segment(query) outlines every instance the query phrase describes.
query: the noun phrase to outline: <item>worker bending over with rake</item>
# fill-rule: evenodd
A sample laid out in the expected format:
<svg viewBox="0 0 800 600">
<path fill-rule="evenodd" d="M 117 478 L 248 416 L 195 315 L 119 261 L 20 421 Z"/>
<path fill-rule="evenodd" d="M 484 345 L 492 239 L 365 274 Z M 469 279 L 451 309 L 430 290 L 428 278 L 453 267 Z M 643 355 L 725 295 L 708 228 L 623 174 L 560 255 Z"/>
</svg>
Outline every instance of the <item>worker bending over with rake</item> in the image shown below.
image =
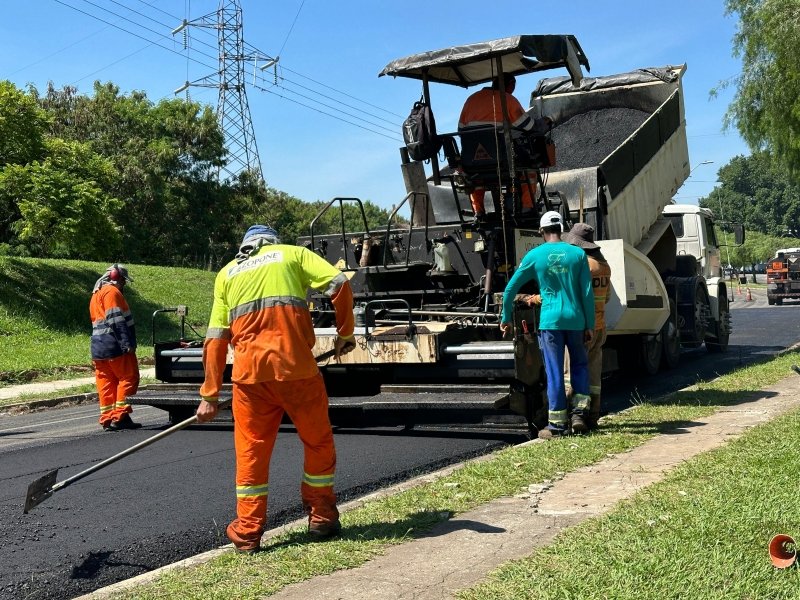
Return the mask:
<svg viewBox="0 0 800 600">
<path fill-rule="evenodd" d="M 334 308 L 338 334 L 334 346 L 336 358 L 355 349 L 352 290 L 346 276 L 322 258 L 306 248 L 280 244 L 277 232 L 269 226 L 255 225 L 248 229 L 235 259 L 226 265 L 216 277 L 212 310 L 203 353 L 205 379 L 200 391 L 202 399 L 197 411 L 198 421 L 210 421 L 216 416 L 229 344 L 233 347 L 233 403 L 236 476 L 237 518 L 227 526 L 226 534 L 239 552 L 250 553 L 260 550 L 260 541 L 266 525 L 269 462 L 284 412 L 290 417 L 304 446 L 304 472 L 301 485 L 301 499 L 309 518 L 308 533 L 318 539 L 337 535 L 341 529 L 333 486 L 336 460 L 333 436 L 328 414 L 328 399 L 324 383 L 312 352 L 315 336 L 306 298 L 308 288 L 324 291 L 331 298 Z"/>
</svg>

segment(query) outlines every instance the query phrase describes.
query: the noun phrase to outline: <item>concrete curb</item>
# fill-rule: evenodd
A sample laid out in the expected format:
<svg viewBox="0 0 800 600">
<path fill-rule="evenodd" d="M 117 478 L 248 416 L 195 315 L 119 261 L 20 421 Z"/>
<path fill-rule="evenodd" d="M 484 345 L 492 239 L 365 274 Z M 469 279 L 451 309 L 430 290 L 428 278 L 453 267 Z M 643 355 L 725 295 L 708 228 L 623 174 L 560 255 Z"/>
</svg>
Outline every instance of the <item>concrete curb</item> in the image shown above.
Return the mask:
<svg viewBox="0 0 800 600">
<path fill-rule="evenodd" d="M 4 405 L 0 407 L 0 414 L 6 412 L 15 413 L 28 412 L 46 408 L 51 408 L 65 404 L 76 404 L 93 403 L 98 401 L 98 397 L 96 392 L 85 393 L 55 398 L 38 400 L 25 401 L 17 403 Z"/>
</svg>

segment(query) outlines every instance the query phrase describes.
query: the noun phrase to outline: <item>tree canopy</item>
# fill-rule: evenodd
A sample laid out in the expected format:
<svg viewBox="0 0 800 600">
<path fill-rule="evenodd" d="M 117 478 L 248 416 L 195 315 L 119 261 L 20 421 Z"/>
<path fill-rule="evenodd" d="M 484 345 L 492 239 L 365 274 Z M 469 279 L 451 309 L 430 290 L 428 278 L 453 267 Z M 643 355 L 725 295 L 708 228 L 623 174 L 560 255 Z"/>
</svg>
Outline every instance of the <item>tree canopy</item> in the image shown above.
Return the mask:
<svg viewBox="0 0 800 600">
<path fill-rule="evenodd" d="M 742 59 L 742 73 L 730 82 L 723 82 L 722 86 L 735 85 L 736 93 L 726 116 L 726 123 L 736 127 L 753 152 L 769 151 L 776 161 L 785 166 L 793 178 L 800 181 L 800 4 L 795 0 L 725 0 L 727 14 L 738 13 L 739 25 L 733 43 L 734 54 Z"/>
<path fill-rule="evenodd" d="M 737 156 L 719 170 L 718 174 L 719 184 L 708 197 L 700 198 L 699 205 L 711 209 L 718 218 L 743 224 L 748 232 L 752 231 L 773 236 L 800 237 L 800 183 L 790 176 L 788 169 L 767 152 L 758 152 L 748 157 Z"/>
<path fill-rule="evenodd" d="M 211 107 L 182 100 L 151 102 L 143 92 L 121 93 L 116 84 L 95 82 L 92 96 L 80 95 L 74 87 L 56 88 L 51 84 L 42 95 L 34 87 L 22 92 L 9 82 L 0 82 L 0 254 L 88 259 L 216 268 L 233 256 L 243 233 L 252 223 L 269 223 L 278 229 L 284 242 L 291 243 L 309 232 L 309 224 L 326 203 L 308 203 L 266 185 L 249 173 L 241 173 L 237 179 L 220 182 L 216 174 L 225 161 L 224 137 Z M 390 213 L 366 200 L 364 207 L 370 230 L 385 227 Z M 332 210 L 322 219 L 315 230 L 320 233 L 339 230 L 338 210 Z M 354 206 L 347 206 L 344 213 L 347 230 L 364 230 L 360 214 Z"/>
</svg>

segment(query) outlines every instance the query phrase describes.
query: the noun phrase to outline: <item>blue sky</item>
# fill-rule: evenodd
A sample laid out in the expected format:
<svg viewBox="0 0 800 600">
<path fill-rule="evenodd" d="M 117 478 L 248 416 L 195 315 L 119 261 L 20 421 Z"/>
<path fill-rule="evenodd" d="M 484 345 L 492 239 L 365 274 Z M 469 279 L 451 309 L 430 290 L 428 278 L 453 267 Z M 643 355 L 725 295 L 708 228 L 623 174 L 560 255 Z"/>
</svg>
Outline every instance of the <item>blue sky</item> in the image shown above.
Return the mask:
<svg viewBox="0 0 800 600">
<path fill-rule="evenodd" d="M 710 98 L 709 90 L 739 74 L 740 64 L 730 51 L 737 20 L 725 16 L 722 0 L 673 0 L 669 2 L 563 0 L 559 3 L 481 2 L 386 2 L 354 0 L 284 0 L 277 2 L 242 0 L 245 42 L 269 55 L 280 56 L 278 79 L 282 87 L 274 87 L 273 71 L 247 92 L 266 184 L 308 201 L 344 196 L 368 199 L 388 208 L 406 195 L 399 167 L 400 125 L 421 92 L 421 82 L 376 76 L 393 59 L 428 50 L 521 34 L 574 34 L 591 62 L 591 75 L 608 75 L 638 68 L 687 63 L 683 83 L 692 174 L 675 199 L 692 204 L 713 189 L 717 170 L 735 156 L 750 152 L 735 131 L 723 132 L 723 119 L 734 89 L 723 90 L 717 98 Z M 214 32 L 191 29 L 188 59 L 180 38 L 169 33 L 184 18 L 194 19 L 217 11 L 219 0 L 30 0 L 4 3 L 4 18 L 0 24 L 0 76 L 20 86 L 76 85 L 81 92 L 90 93 L 94 79 L 115 82 L 123 92 L 142 90 L 154 101 L 175 97 L 174 89 L 212 73 L 217 65 Z M 432 102 L 439 131 L 453 131 L 464 100 L 471 91 L 449 86 L 431 85 Z M 518 79 L 516 95 L 525 105 L 540 76 L 535 73 Z M 217 90 L 191 88 L 191 99 L 215 105 Z M 312 98 L 330 105 L 311 110 Z M 565 75 L 564 70 L 552 70 L 541 76 Z"/>
</svg>

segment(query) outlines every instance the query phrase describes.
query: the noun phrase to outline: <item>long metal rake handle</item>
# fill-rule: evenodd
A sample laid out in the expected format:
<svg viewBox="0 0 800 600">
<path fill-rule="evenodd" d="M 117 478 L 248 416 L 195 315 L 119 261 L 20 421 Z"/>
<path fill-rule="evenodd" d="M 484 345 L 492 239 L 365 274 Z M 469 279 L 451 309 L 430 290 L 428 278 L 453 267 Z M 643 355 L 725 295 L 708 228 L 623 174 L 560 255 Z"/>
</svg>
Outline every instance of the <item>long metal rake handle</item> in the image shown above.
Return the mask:
<svg viewBox="0 0 800 600">
<path fill-rule="evenodd" d="M 114 455 L 102 461 L 83 471 L 55 484 L 52 488 L 53 492 L 63 488 L 78 480 L 107 466 L 179 430 L 198 422 L 197 414 L 181 422 Z"/>
</svg>

